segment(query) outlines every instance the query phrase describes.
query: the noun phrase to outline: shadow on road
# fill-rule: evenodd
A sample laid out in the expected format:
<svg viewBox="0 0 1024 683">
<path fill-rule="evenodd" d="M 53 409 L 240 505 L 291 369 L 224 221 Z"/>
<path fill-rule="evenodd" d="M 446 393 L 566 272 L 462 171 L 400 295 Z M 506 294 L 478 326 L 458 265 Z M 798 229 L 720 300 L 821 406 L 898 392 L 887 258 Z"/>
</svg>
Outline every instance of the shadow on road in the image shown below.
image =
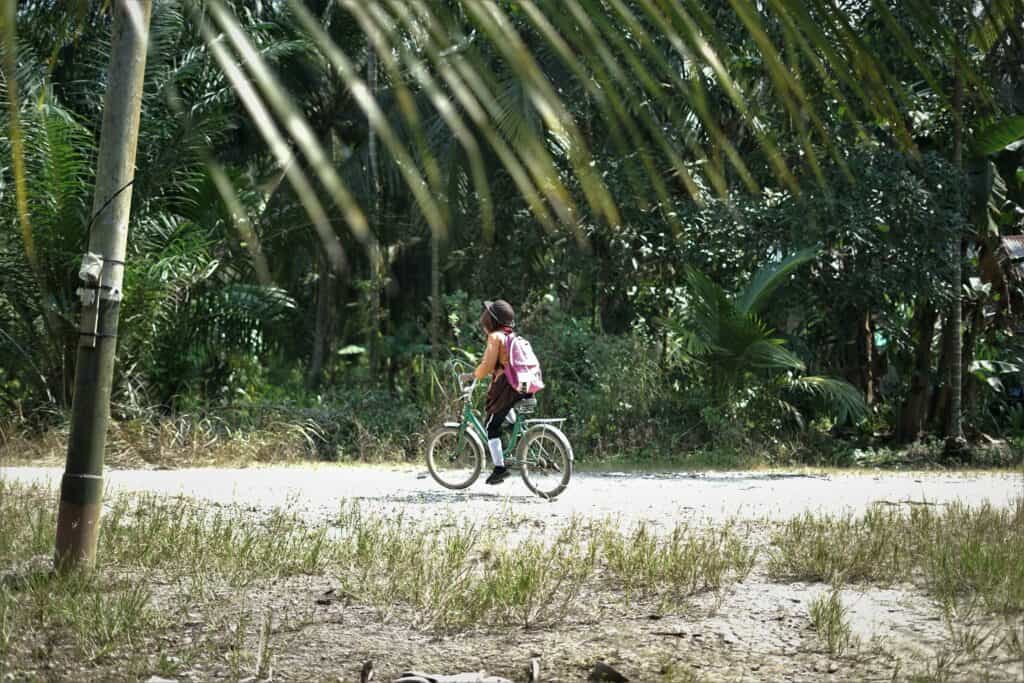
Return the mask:
<svg viewBox="0 0 1024 683">
<path fill-rule="evenodd" d="M 712 482 L 737 483 L 756 481 L 767 481 L 789 479 L 815 479 L 828 480 L 829 476 L 823 475 L 802 473 L 740 472 L 652 472 L 626 471 L 591 471 L 583 470 L 574 473 L 574 477 L 606 479 L 689 480 Z"/>
<path fill-rule="evenodd" d="M 466 501 L 487 501 L 500 503 L 508 499 L 514 501 L 517 505 L 526 503 L 537 504 L 548 502 L 537 498 L 525 491 L 520 495 L 505 493 L 492 493 L 457 491 L 419 491 L 402 494 L 387 494 L 363 496 L 351 496 L 352 499 L 371 501 L 380 501 L 388 503 L 437 504 L 452 503 Z"/>
</svg>

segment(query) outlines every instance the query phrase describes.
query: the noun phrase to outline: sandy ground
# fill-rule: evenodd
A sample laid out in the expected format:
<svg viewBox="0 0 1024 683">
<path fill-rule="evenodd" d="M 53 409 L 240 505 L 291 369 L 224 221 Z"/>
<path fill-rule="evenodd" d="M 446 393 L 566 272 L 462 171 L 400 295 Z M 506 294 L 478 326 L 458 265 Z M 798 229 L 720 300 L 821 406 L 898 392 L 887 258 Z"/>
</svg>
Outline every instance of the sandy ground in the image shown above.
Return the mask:
<svg viewBox="0 0 1024 683">
<path fill-rule="evenodd" d="M 356 680 L 359 663 L 372 658 L 384 682 L 408 667 L 448 673 L 486 669 L 519 681 L 530 656 L 542 658 L 546 681 L 582 681 L 595 660 L 611 662 L 632 680 L 783 681 L 908 680 L 907 675 L 925 672 L 956 648 L 938 607 L 914 586 L 846 587 L 842 596 L 853 630 L 863 643 L 854 656 L 830 658 L 809 625 L 808 604 L 829 588 L 821 584 L 773 583 L 762 567 L 723 596 L 705 595 L 653 617 L 654 607 L 640 604 L 583 610 L 555 629 L 468 632 L 452 636 L 428 633 L 359 605 L 318 606 L 316 599 L 334 583 L 330 577 L 299 578 L 259 588 L 259 603 L 275 612 L 274 653 L 276 680 Z M 313 522 L 329 522 L 341 501 L 357 499 L 382 513 L 398 512 L 427 521 L 452 515 L 476 519 L 506 514 L 513 529 L 556 529 L 571 517 L 611 518 L 624 525 L 645 521 L 668 527 L 682 521 L 783 520 L 806 511 L 858 514 L 874 504 L 899 505 L 964 503 L 1005 505 L 1024 492 L 1022 473 L 754 472 L 686 474 L 577 473 L 564 496 L 550 502 L 533 497 L 517 478 L 491 488 L 481 481 L 466 492 L 447 492 L 416 467 L 319 466 L 159 471 L 130 470 L 106 472 L 108 489 L 182 495 L 254 509 L 288 506 Z M 949 680 L 1024 681 L 1024 661 L 999 655 L 955 667 Z M 41 467 L 0 467 L 0 479 L 59 485 L 61 469 Z M 182 673 L 180 680 L 214 680 L 228 675 L 222 664 Z"/>
</svg>

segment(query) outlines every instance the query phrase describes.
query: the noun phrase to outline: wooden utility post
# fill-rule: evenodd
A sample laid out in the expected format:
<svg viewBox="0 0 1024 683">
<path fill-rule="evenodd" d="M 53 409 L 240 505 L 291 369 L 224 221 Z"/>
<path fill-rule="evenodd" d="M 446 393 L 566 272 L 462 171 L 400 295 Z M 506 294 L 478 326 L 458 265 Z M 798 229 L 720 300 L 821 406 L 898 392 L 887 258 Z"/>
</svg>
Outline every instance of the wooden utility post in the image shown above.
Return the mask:
<svg viewBox="0 0 1024 683">
<path fill-rule="evenodd" d="M 82 307 L 70 436 L 58 518 L 55 559 L 58 567 L 94 566 L 103 488 L 103 463 L 107 430 L 128 229 L 152 0 L 114 0 L 112 46 L 97 166 L 91 232 L 80 275 Z"/>
</svg>

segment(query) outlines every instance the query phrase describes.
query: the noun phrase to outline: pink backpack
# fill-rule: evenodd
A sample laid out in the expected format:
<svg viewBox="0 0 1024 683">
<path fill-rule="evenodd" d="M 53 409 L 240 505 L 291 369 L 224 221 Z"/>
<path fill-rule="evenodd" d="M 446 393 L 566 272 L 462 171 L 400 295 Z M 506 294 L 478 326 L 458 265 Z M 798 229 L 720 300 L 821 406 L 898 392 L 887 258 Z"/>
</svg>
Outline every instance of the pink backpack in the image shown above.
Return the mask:
<svg viewBox="0 0 1024 683">
<path fill-rule="evenodd" d="M 512 333 L 506 333 L 506 350 L 509 361 L 503 370 L 510 385 L 521 393 L 533 394 L 544 388 L 541 369 L 537 358 L 533 351 L 529 341 Z"/>
</svg>

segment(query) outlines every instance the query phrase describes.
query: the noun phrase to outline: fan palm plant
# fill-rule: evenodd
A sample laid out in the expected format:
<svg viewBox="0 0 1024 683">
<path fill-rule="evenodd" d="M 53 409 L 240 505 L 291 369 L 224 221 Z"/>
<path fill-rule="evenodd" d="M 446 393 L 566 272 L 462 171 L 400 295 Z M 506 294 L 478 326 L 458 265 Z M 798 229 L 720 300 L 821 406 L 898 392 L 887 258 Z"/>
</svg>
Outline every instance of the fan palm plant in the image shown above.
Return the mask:
<svg viewBox="0 0 1024 683">
<path fill-rule="evenodd" d="M 72 374 L 69 345 L 73 343 L 74 260 L 81 250 L 92 172 L 90 153 L 92 149 L 91 133 L 71 113 L 60 106 L 39 76 L 40 70 L 25 69 L 24 86 L 28 95 L 16 109 L 20 125 L 20 148 L 23 153 L 27 206 L 31 207 L 31 221 L 26 213 L 20 231 L 5 229 L 0 239 L 0 308 L 13 314 L 3 316 L 4 340 L 0 341 L 0 360 L 6 367 L 32 367 L 23 379 L 36 385 L 58 404 L 66 402 Z M 5 183 L 0 186 L 0 214 L 12 220 L 20 213 L 14 188 Z M 12 151 L 12 137 L 0 138 L 0 154 L 9 159 Z"/>
<path fill-rule="evenodd" d="M 804 363 L 761 317 L 772 296 L 790 277 L 797 268 L 815 259 L 816 249 L 807 249 L 761 267 L 739 293 L 731 295 L 701 272 L 691 267 L 685 272 L 690 296 L 685 310 L 665 320 L 676 360 L 694 372 L 703 373 L 711 388 L 711 401 L 731 417 L 739 417 L 741 409 L 767 406 L 803 424 L 803 416 L 797 406 L 801 397 L 813 396 L 839 421 L 856 420 L 866 415 L 864 401 L 857 389 L 845 381 L 828 377 L 807 375 Z"/>
<path fill-rule="evenodd" d="M 170 349 L 184 334 L 201 340 L 203 348 L 225 353 L 264 344 L 264 322 L 277 319 L 295 305 L 289 295 L 268 284 L 254 285 L 247 252 L 228 246 L 235 236 L 235 224 L 215 191 L 206 162 L 217 145 L 226 145 L 239 126 L 234 92 L 175 0 L 157 3 L 150 31 L 151 56 L 147 61 L 145 115 L 142 119 L 126 282 L 131 294 L 125 298 L 120 347 L 125 363 L 157 382 L 182 370 Z M 61 4 L 31 3 L 21 9 L 15 80 L 6 73 L 0 83 L 0 127 L 12 131 L 15 115 L 18 135 L 0 135 L 0 157 L 12 159 L 18 142 L 27 211 L 22 215 L 10 166 L 0 172 L 0 214 L 6 218 L 0 236 L 0 363 L 14 378 L 35 388 L 35 394 L 61 406 L 69 402 L 74 369 L 77 264 L 87 243 L 96 142 L 95 133 L 103 112 L 94 84 L 105 79 L 108 17 L 103 11 L 77 15 L 77 30 L 70 30 Z M 304 49 L 303 41 L 272 41 L 271 29 L 257 24 L 250 29 L 259 38 L 268 59 L 283 59 Z M 38 53 L 59 26 L 54 55 L 73 49 L 76 61 L 70 64 Z M 173 383 L 166 382 L 156 401 L 165 401 Z M 244 191 L 242 200 L 251 205 L 262 199 Z"/>
</svg>

